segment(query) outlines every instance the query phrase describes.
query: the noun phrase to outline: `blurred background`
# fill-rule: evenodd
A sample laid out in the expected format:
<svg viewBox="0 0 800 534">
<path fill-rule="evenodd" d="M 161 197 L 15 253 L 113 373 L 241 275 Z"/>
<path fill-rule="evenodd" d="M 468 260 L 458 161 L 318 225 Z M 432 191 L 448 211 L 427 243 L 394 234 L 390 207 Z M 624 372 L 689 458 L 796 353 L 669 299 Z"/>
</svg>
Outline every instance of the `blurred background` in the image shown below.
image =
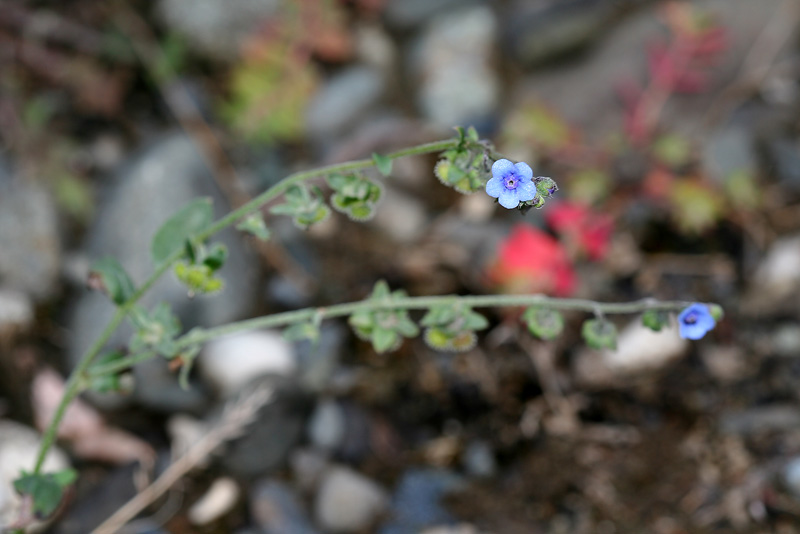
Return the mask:
<svg viewBox="0 0 800 534">
<path fill-rule="evenodd" d="M 187 330 L 275 312 L 363 299 L 379 278 L 414 295 L 534 292 L 611 301 L 655 298 L 720 302 L 727 316 L 703 341 L 686 343 L 672 326 L 657 334 L 642 328 L 637 317 L 614 318 L 620 331 L 617 351 L 591 351 L 580 340 L 581 314 L 568 315 L 565 333 L 553 343 L 534 340 L 513 311 L 487 310 L 491 325 L 472 350 L 457 354 L 434 352 L 420 339 L 407 340 L 397 352 L 379 356 L 340 320 L 324 324 L 319 345 L 285 342 L 279 332 L 263 331 L 215 341 L 204 349 L 185 391 L 165 361 L 149 361 L 122 379 L 124 392 L 87 395 L 68 412 L 47 469 L 74 467 L 80 475 L 47 531 L 58 534 L 89 533 L 174 463 L 207 432 L 223 436 L 218 450 L 195 461 L 164 496 L 146 492 L 144 511 L 126 527 L 113 523 L 106 532 L 281 534 L 372 533 L 390 534 L 796 532 L 800 523 L 800 214 L 800 5 L 794 0 L 504 0 L 161 0 L 126 2 L 2 0 L 0 4 L 0 526 L 14 522 L 22 506 L 10 482 L 32 463 L 39 434 L 58 404 L 65 378 L 114 311 L 105 297 L 87 288 L 89 264 L 113 255 L 139 283 L 150 274 L 149 243 L 155 231 L 176 209 L 197 196 L 211 196 L 219 216 L 293 172 L 453 136 L 453 126 L 473 126 L 502 153 L 556 179 L 561 189 L 543 208 L 524 215 L 502 209 L 483 193 L 465 197 L 435 180 L 435 156 L 396 160 L 375 219 L 358 224 L 337 213 L 305 232 L 281 216 L 267 218 L 274 237 L 263 244 L 230 229 L 218 236 L 230 251 L 222 294 L 188 299 L 184 287 L 167 275 L 143 303 L 169 302 Z M 132 331 L 122 328 L 109 346 L 124 349 Z"/>
</svg>

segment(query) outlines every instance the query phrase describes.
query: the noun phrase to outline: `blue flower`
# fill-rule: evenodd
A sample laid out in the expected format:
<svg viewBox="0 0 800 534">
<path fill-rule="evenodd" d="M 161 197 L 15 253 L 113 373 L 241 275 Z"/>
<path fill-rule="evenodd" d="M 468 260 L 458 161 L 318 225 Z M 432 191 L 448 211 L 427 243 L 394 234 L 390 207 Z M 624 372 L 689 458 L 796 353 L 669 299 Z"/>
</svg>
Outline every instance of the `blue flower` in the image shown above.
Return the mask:
<svg viewBox="0 0 800 534">
<path fill-rule="evenodd" d="M 706 333 L 715 327 L 716 322 L 709 309 L 705 304 L 694 303 L 682 310 L 678 317 L 680 336 L 685 339 L 697 340 L 702 338 Z"/>
<path fill-rule="evenodd" d="M 492 166 L 492 178 L 486 183 L 486 193 L 492 197 L 497 198 L 502 206 L 508 209 L 516 208 L 520 202 L 533 200 L 537 194 L 537 188 L 532 180 L 533 172 L 529 165 L 523 162 L 515 164 L 506 159 L 499 159 Z"/>
</svg>

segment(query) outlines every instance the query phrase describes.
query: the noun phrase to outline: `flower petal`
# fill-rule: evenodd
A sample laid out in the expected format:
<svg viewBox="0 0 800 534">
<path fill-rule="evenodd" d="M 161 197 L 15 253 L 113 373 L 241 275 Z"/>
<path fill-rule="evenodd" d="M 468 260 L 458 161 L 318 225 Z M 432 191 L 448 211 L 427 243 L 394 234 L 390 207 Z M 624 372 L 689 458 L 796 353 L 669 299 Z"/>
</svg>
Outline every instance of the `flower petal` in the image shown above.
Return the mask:
<svg viewBox="0 0 800 534">
<path fill-rule="evenodd" d="M 528 164 L 523 162 L 518 162 L 515 166 L 519 176 L 523 176 L 526 178 L 531 179 L 533 176 L 533 172 L 531 168 Z"/>
<path fill-rule="evenodd" d="M 490 197 L 498 198 L 505 189 L 501 180 L 501 179 L 494 177 L 487 181 L 486 186 L 486 192 Z"/>
<path fill-rule="evenodd" d="M 515 191 L 504 190 L 498 198 L 500 204 L 504 207 L 508 209 L 512 209 L 518 207 L 519 201 Z"/>
<path fill-rule="evenodd" d="M 492 175 L 496 178 L 502 178 L 515 169 L 514 164 L 510 161 L 506 159 L 501 159 L 496 161 L 492 166 Z"/>
<path fill-rule="evenodd" d="M 520 201 L 526 201 L 533 200 L 537 194 L 537 190 L 535 185 L 532 181 L 528 180 L 521 180 L 517 188 L 516 187 L 517 196 Z"/>
</svg>

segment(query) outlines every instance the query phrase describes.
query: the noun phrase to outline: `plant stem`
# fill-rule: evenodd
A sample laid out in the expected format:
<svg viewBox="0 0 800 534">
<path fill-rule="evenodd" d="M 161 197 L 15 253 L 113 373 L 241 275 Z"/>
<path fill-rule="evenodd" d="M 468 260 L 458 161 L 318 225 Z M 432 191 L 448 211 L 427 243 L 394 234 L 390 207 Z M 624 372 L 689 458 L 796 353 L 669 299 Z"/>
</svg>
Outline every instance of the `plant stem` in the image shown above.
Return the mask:
<svg viewBox="0 0 800 534">
<path fill-rule="evenodd" d="M 223 336 L 240 332 L 262 328 L 269 328 L 309 321 L 316 318 L 325 319 L 347 316 L 359 311 L 376 311 L 390 309 L 418 310 L 431 308 L 432 306 L 457 302 L 465 306 L 474 307 L 510 307 L 540 305 L 555 310 L 613 314 L 623 314 L 638 313 L 648 310 L 679 311 L 692 303 L 684 301 L 657 301 L 648 299 L 627 303 L 605 303 L 582 299 L 567 299 L 553 298 L 538 294 L 531 295 L 430 296 L 422 297 L 409 297 L 381 300 L 365 300 L 317 308 L 309 308 L 264 316 L 237 322 L 183 336 L 177 340 L 177 348 L 184 349 Z M 156 356 L 155 352 L 151 351 L 132 355 L 114 362 L 92 369 L 89 374 L 93 377 L 120 372 L 129 368 L 136 364 Z"/>
<path fill-rule="evenodd" d="M 183 250 L 176 250 L 147 278 L 128 301 L 117 309 L 114 315 L 99 337 L 82 357 L 68 380 L 65 393 L 60 402 L 53 417 L 44 433 L 33 474 L 39 474 L 48 450 L 56 440 L 57 430 L 69 404 L 83 390 L 83 379 L 89 367 L 130 310 L 141 298 L 183 254 Z M 347 172 L 372 167 L 375 162 L 371 159 L 362 159 L 322 167 L 289 175 L 269 189 L 216 221 L 195 237 L 201 241 L 211 236 L 257 210 L 286 191 L 291 186 L 316 177 L 338 172 Z M 409 147 L 386 155 L 390 160 L 406 156 L 441 152 L 458 145 L 456 138 Z M 148 357 L 137 361 L 145 361 L 156 354 L 147 352 Z M 93 377 L 98 373 L 92 372 Z"/>
</svg>

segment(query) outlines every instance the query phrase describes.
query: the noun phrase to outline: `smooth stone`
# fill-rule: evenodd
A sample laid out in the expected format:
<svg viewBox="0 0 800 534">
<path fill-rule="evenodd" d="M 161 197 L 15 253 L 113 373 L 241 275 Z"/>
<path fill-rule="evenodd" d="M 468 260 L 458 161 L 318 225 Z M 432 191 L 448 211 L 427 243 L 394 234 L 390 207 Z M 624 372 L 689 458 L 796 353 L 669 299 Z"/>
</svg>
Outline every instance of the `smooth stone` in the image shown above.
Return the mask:
<svg viewBox="0 0 800 534">
<path fill-rule="evenodd" d="M 463 479 L 456 474 L 445 470 L 425 469 L 411 469 L 404 474 L 393 495 L 390 515 L 391 519 L 379 529 L 380 534 L 416 534 L 421 530 L 428 527 L 447 525 L 456 523 L 455 519 L 441 504 L 442 498 L 449 493 L 457 491 L 463 487 L 464 483 Z"/>
<path fill-rule="evenodd" d="M 338 368 L 344 346 L 349 337 L 349 333 L 345 327 L 334 322 L 324 322 L 320 329 L 320 336 L 316 343 L 305 341 L 295 343 L 299 364 L 299 379 L 305 389 L 311 392 L 319 393 L 330 389 L 332 378 Z"/>
<path fill-rule="evenodd" d="M 412 29 L 422 25 L 433 17 L 446 13 L 455 8 L 461 7 L 467 4 L 473 4 L 478 3 L 467 0 L 389 0 L 386 4 L 383 15 L 388 26 L 398 29 L 405 30 Z"/>
<path fill-rule="evenodd" d="M 414 242 L 421 238 L 428 228 L 428 214 L 420 201 L 416 198 L 391 187 L 385 185 L 384 192 L 387 201 L 380 204 L 373 219 L 367 223 L 378 228 L 395 241 L 403 243 Z"/>
<path fill-rule="evenodd" d="M 311 396 L 301 388 L 293 378 L 271 375 L 254 380 L 252 384 L 242 388 L 243 394 L 256 387 L 269 387 L 273 392 L 269 401 L 259 409 L 253 421 L 243 426 L 242 436 L 229 442 L 220 460 L 226 473 L 236 477 L 249 478 L 260 476 L 270 473 L 283 466 L 293 449 L 303 436 L 307 419 L 313 407 Z"/>
<path fill-rule="evenodd" d="M 0 335 L 6 332 L 27 329 L 32 323 L 34 319 L 34 311 L 33 304 L 27 295 L 23 292 L 3 287 L 0 287 Z"/>
<path fill-rule="evenodd" d="M 386 510 L 389 500 L 388 495 L 384 489 L 375 482 L 350 468 L 338 466 L 330 469 L 324 476 L 320 484 L 315 502 L 315 517 L 324 530 L 334 533 L 360 532 L 368 528 Z"/>
<path fill-rule="evenodd" d="M 772 160 L 777 177 L 781 185 L 789 189 L 794 192 L 800 192 L 800 143 L 796 140 L 792 140 L 784 138 L 780 138 L 774 140 L 769 143 L 767 153 Z"/>
<path fill-rule="evenodd" d="M 631 4 L 630 0 L 568 0 L 557 2 L 532 2 L 516 0 L 503 18 L 503 26 L 506 30 L 501 39 L 505 49 L 511 53 L 515 60 L 525 66 L 531 66 L 553 60 L 568 53 L 587 47 L 614 27 L 614 23 L 625 4 Z"/>
<path fill-rule="evenodd" d="M 290 376 L 296 372 L 297 365 L 292 345 L 288 342 L 277 331 L 259 330 L 230 335 L 213 340 L 206 344 L 198 358 L 199 369 L 206 382 L 212 385 L 219 393 L 222 398 L 227 398 L 238 392 L 255 378 L 265 375 Z"/>
<path fill-rule="evenodd" d="M 6 288 L 18 290 L 28 295 L 38 302 L 44 301 L 53 296 L 57 286 L 60 267 L 61 247 L 56 206 L 48 192 L 36 182 L 23 176 L 14 176 L 6 168 L 4 162 L 0 161 L 0 251 L 0 278 Z"/>
<path fill-rule="evenodd" d="M 796 497 L 800 497 L 800 458 L 795 457 L 790 460 L 787 463 L 783 468 L 782 472 L 783 480 L 788 490 Z"/>
<path fill-rule="evenodd" d="M 755 142 L 749 130 L 744 126 L 733 126 L 713 132 L 704 144 L 703 155 L 703 161 L 704 167 L 715 180 L 722 184 L 732 173 L 740 171 L 754 173 L 758 166 L 758 160 L 755 150 Z"/>
<path fill-rule="evenodd" d="M 756 407 L 742 411 L 722 413 L 718 420 L 720 429 L 726 433 L 747 436 L 768 432 L 784 432 L 800 428 L 800 409 L 792 405 L 786 404 L 774 404 L 765 406 Z"/>
<path fill-rule="evenodd" d="M 42 437 L 34 430 L 17 422 L 7 420 L 0 420 L 0 526 L 11 524 L 19 518 L 21 502 L 21 498 L 13 486 L 13 481 L 19 477 L 22 470 L 33 471 Z M 67 457 L 58 447 L 52 447 L 47 454 L 41 472 L 48 473 L 63 470 L 71 467 Z"/>
<path fill-rule="evenodd" d="M 156 12 L 167 26 L 185 37 L 190 45 L 198 51 L 212 58 L 222 60 L 234 60 L 240 56 L 241 50 L 246 41 L 271 16 L 279 10 L 281 3 L 277 0 L 162 0 L 158 3 Z"/>
<path fill-rule="evenodd" d="M 778 356 L 789 358 L 796 358 L 800 357 L 800 325 L 793 323 L 788 323 L 776 326 L 774 331 L 770 333 L 769 337 L 771 341 L 773 349 Z"/>
<path fill-rule="evenodd" d="M 314 446 L 326 451 L 332 451 L 337 449 L 341 444 L 345 437 L 345 414 L 340 405 L 334 399 L 322 399 L 317 405 L 309 420 L 308 431 L 308 435 L 311 442 Z"/>
<path fill-rule="evenodd" d="M 294 451 L 291 455 L 290 461 L 294 483 L 301 491 L 310 492 L 317 487 L 319 481 L 329 465 L 328 455 L 319 450 L 310 448 L 301 448 Z"/>
<path fill-rule="evenodd" d="M 207 490 L 188 510 L 187 515 L 190 522 L 194 525 L 206 525 L 218 519 L 229 512 L 236 504 L 239 499 L 241 492 L 237 483 L 231 477 L 222 477 L 215 480 Z"/>
<path fill-rule="evenodd" d="M 639 319 L 633 320 L 619 333 L 616 350 L 605 349 L 600 351 L 588 348 L 581 349 L 574 363 L 576 380 L 586 387 L 599 387 L 624 384 L 626 380 L 634 376 L 657 371 L 685 354 L 689 346 L 688 341 L 680 337 L 676 321 L 672 320 L 669 325 L 665 325 L 660 332 L 655 332 L 641 324 Z"/>
<path fill-rule="evenodd" d="M 273 479 L 266 479 L 256 483 L 250 493 L 250 508 L 253 519 L 258 526 L 262 534 L 315 534 L 319 531 L 311 524 L 308 514 L 294 489 L 279 480 Z"/>
<path fill-rule="evenodd" d="M 316 138 L 326 138 L 343 134 L 380 101 L 383 96 L 386 84 L 382 73 L 377 69 L 365 66 L 353 66 L 333 75 L 313 98 L 307 109 L 306 122 L 309 135 Z"/>
<path fill-rule="evenodd" d="M 771 244 L 757 268 L 744 295 L 742 309 L 747 315 L 759 315 L 775 313 L 789 310 L 794 311 L 799 310 L 797 296 L 800 289 L 800 235 L 795 234 L 779 238 Z"/>
<path fill-rule="evenodd" d="M 471 476 L 482 478 L 495 476 L 497 469 L 496 461 L 494 453 L 489 445 L 483 441 L 474 441 L 468 444 L 462 455 L 462 462 L 467 473 Z"/>
<path fill-rule="evenodd" d="M 497 27 L 497 21 L 491 9 L 483 5 L 459 9 L 432 19 L 426 26 L 422 36 L 412 49 L 410 59 L 410 70 L 419 85 L 417 96 L 417 102 L 422 114 L 437 126 L 450 127 L 455 124 L 469 124 L 486 121 L 495 114 L 500 99 L 500 84 L 494 68 L 493 51 Z"/>
</svg>

